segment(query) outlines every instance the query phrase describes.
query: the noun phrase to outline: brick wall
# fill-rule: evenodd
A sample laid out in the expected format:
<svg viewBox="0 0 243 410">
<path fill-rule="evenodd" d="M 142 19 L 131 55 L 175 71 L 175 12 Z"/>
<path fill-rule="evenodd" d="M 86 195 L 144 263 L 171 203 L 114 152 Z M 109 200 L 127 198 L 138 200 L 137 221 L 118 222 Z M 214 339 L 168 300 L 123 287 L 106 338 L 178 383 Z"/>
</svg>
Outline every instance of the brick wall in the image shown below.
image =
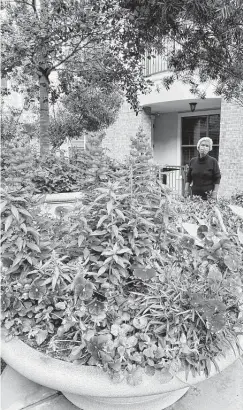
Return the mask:
<svg viewBox="0 0 243 410">
<path fill-rule="evenodd" d="M 243 192 L 243 107 L 238 105 L 226 102 L 222 100 L 221 109 L 220 137 L 219 158 L 219 164 L 222 176 L 220 185 L 219 196 L 229 196 L 238 192 Z"/>
<path fill-rule="evenodd" d="M 135 112 L 131 109 L 129 104 L 125 101 L 122 106 L 120 110 L 117 118 L 114 124 L 106 130 L 106 135 L 103 141 L 103 145 L 107 150 L 107 154 L 116 159 L 122 162 L 129 155 L 130 149 L 130 141 L 132 136 L 135 136 L 140 126 L 151 140 L 151 122 L 150 115 L 141 110 L 137 116 L 136 116 Z"/>
</svg>

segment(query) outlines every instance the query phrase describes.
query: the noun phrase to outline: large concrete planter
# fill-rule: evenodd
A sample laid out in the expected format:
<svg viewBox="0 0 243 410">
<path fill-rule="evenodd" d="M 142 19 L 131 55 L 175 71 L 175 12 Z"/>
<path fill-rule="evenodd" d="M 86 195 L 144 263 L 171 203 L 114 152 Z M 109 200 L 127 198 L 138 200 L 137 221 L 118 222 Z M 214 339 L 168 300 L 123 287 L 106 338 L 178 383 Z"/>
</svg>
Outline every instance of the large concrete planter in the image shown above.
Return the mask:
<svg viewBox="0 0 243 410">
<path fill-rule="evenodd" d="M 74 207 L 77 202 L 82 200 L 84 196 L 85 195 L 81 192 L 67 192 L 69 193 L 65 193 L 47 194 L 43 195 L 39 198 L 38 203 L 41 207 L 42 212 L 47 214 L 52 217 L 56 218 L 57 216 L 57 210 L 61 208 L 66 210 L 69 211 Z M 38 196 L 35 197 L 38 198 Z"/>
<path fill-rule="evenodd" d="M 89 366 L 81 366 L 51 358 L 46 355 L 40 353 L 16 338 L 8 342 L 4 340 L 6 331 L 2 329 L 2 357 L 4 361 L 18 372 L 27 378 L 41 385 L 60 391 L 72 402 L 77 406 L 84 410 L 160 410 L 164 409 L 178 400 L 186 393 L 190 385 L 194 385 L 206 379 L 202 373 L 200 376 L 194 377 L 190 374 L 186 382 L 184 372 L 180 372 L 168 382 L 162 384 L 157 376 L 148 376 L 144 374 L 143 383 L 133 387 L 124 382 L 115 385 L 102 370 L 98 368 Z M 231 348 L 227 353 L 226 357 L 218 357 L 216 360 L 221 371 L 234 362 L 239 357 Z M 212 365 L 212 369 L 210 377 L 217 374 L 216 368 Z M 240 341 L 243 349 L 243 336 Z"/>
</svg>

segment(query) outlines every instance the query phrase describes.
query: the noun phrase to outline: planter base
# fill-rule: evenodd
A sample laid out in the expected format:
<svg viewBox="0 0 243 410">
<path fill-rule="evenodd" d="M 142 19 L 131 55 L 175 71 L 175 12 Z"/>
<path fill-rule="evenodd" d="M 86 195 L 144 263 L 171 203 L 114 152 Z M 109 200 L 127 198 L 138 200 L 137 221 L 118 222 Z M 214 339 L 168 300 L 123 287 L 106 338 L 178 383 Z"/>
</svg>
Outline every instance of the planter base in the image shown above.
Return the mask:
<svg viewBox="0 0 243 410">
<path fill-rule="evenodd" d="M 103 397 L 81 396 L 73 394 L 62 392 L 65 397 L 77 407 L 83 410 L 150 410 L 161 410 L 165 409 L 177 401 L 188 391 L 189 387 L 182 389 L 165 393 L 150 396 L 126 397 Z"/>
</svg>

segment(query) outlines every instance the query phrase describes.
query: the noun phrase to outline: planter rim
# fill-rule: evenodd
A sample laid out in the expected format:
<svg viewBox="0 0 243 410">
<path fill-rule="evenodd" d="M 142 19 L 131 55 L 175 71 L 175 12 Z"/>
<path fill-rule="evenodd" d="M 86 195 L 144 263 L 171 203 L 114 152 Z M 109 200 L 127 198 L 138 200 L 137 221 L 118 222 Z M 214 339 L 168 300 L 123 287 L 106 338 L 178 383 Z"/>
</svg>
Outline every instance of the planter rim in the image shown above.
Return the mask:
<svg viewBox="0 0 243 410">
<path fill-rule="evenodd" d="M 15 370 L 27 378 L 41 385 L 57 390 L 73 394 L 93 396 L 108 397 L 151 396 L 158 394 L 177 390 L 194 385 L 206 379 L 203 373 L 194 377 L 190 373 L 187 380 L 185 378 L 185 372 L 181 371 L 168 382 L 162 384 L 157 374 L 153 376 L 143 375 L 143 382 L 137 386 L 129 386 L 126 381 L 117 384 L 112 382 L 109 377 L 102 369 L 95 366 L 91 366 L 79 365 L 52 358 L 35 350 L 16 337 L 7 342 L 4 340 L 7 332 L 4 328 L 1 331 L 1 353 L 3 360 Z M 221 372 L 236 360 L 239 356 L 237 349 L 229 348 L 226 357 L 221 356 L 217 356 L 217 364 Z M 212 362 L 210 378 L 218 373 Z M 239 336 L 239 342 L 243 350 L 243 336 Z"/>
<path fill-rule="evenodd" d="M 67 192 L 50 194 L 36 195 L 36 196 L 38 199 L 41 195 L 41 199 L 39 199 L 40 203 L 44 203 L 48 204 L 57 203 L 62 202 L 60 203 L 71 202 L 76 202 L 77 200 L 81 200 L 84 196 L 83 192 L 79 191 L 75 192 Z"/>
</svg>

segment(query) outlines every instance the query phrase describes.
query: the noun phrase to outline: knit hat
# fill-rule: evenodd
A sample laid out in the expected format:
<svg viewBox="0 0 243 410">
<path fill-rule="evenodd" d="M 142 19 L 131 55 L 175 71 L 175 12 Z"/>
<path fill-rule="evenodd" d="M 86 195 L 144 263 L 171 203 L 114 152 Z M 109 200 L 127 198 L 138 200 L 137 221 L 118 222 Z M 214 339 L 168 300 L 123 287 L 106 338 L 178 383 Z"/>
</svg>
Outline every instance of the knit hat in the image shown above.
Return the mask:
<svg viewBox="0 0 243 410">
<path fill-rule="evenodd" d="M 209 151 L 210 151 L 212 150 L 213 142 L 211 138 L 207 137 L 204 137 L 200 139 L 197 144 L 197 150 L 199 150 L 199 148 L 200 144 L 204 141 L 207 141 L 209 144 Z"/>
</svg>

